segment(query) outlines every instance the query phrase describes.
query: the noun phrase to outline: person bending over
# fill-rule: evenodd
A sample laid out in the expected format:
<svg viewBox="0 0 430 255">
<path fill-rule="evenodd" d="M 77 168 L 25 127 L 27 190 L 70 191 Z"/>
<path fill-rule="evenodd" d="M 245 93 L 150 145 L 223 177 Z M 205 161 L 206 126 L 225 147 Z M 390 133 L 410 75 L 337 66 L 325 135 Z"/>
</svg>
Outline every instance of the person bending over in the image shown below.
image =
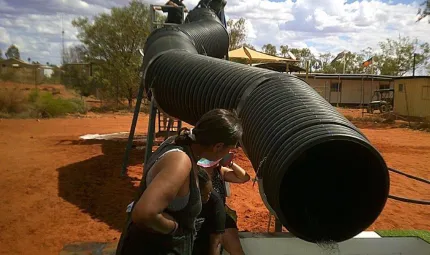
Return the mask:
<svg viewBox="0 0 430 255">
<path fill-rule="evenodd" d="M 237 217 L 236 212 L 227 206 L 226 203 L 227 192 L 225 182 L 236 183 L 244 183 L 250 180 L 250 177 L 243 168 L 233 162 L 233 158 L 231 153 L 218 163 L 213 166 L 208 166 L 204 168 L 208 173 L 211 177 L 212 182 L 214 189 L 221 197 L 225 205 L 226 215 L 225 228 L 225 232 L 222 237 L 222 243 L 223 247 L 229 254 L 234 255 L 243 255 L 244 253 L 243 249 L 240 242 L 238 229 L 237 224 Z"/>
<path fill-rule="evenodd" d="M 225 28 L 227 28 L 227 24 L 226 22 L 224 9 L 227 3 L 227 1 L 225 0 L 200 0 L 198 4 L 197 4 L 195 8 L 209 8 L 213 10 L 216 14 Z"/>
<path fill-rule="evenodd" d="M 116 255 L 126 255 L 143 254 L 148 255 L 179 254 L 183 255 L 192 254 L 193 240 L 195 232 L 195 221 L 201 210 L 202 204 L 197 179 L 198 168 L 196 162 L 200 159 L 217 160 L 222 158 L 236 145 L 242 134 L 242 128 L 240 122 L 234 113 L 220 109 L 215 109 L 204 114 L 192 130 L 186 128 L 179 130 L 179 135 L 169 138 L 156 150 L 145 164 L 145 170 L 137 196 L 129 214 L 127 223 L 122 233 L 117 249 Z"/>
<path fill-rule="evenodd" d="M 212 183 L 207 172 L 203 170 L 200 170 L 198 175 L 202 201 L 203 205 L 202 210 L 196 221 L 196 227 L 197 233 L 193 250 L 193 255 L 220 255 L 220 250 L 221 238 L 225 228 L 225 218 L 226 216 L 224 208 L 224 204 L 219 194 L 213 191 Z"/>
<path fill-rule="evenodd" d="M 180 8 L 176 8 L 158 7 L 154 7 L 155 10 L 160 10 L 164 12 L 167 12 L 168 14 L 167 18 L 165 22 L 167 23 L 182 24 L 183 22 L 183 17 L 182 12 Z M 167 5 L 177 7 L 183 7 L 184 9 L 184 13 L 187 13 L 188 11 L 182 0 L 170 0 L 164 5 Z"/>
</svg>

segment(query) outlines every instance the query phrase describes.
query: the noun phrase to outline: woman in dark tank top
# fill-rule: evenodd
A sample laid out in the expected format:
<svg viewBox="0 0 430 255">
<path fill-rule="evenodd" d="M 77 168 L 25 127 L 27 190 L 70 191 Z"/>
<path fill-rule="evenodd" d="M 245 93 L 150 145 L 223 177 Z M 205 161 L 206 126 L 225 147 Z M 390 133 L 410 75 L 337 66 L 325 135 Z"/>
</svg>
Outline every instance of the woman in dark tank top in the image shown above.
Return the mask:
<svg viewBox="0 0 430 255">
<path fill-rule="evenodd" d="M 193 242 L 195 231 L 195 221 L 202 208 L 200 193 L 197 181 L 198 168 L 196 162 L 203 158 L 213 161 L 223 158 L 238 142 L 242 134 L 242 128 L 240 122 L 235 114 L 226 110 L 218 109 L 206 113 L 196 124 L 194 130 L 185 128 L 180 131 L 178 136 L 167 139 L 152 155 L 145 165 L 146 169 L 136 198 L 119 242 L 116 255 L 135 255 L 139 254 L 151 255 L 178 254 L 183 255 L 192 254 Z"/>
</svg>

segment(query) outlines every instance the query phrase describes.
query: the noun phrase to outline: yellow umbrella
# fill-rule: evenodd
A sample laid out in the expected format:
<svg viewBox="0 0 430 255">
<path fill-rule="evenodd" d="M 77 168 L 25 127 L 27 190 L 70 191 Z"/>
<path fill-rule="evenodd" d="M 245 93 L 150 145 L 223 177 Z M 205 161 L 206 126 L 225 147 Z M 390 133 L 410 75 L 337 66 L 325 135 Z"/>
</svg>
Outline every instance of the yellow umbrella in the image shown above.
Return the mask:
<svg viewBox="0 0 430 255">
<path fill-rule="evenodd" d="M 233 60 L 236 59 L 245 59 L 249 61 L 251 63 L 258 63 L 279 62 L 298 62 L 297 60 L 281 57 L 269 55 L 255 50 L 253 50 L 245 46 L 242 47 L 231 51 L 229 51 L 229 59 Z"/>
</svg>

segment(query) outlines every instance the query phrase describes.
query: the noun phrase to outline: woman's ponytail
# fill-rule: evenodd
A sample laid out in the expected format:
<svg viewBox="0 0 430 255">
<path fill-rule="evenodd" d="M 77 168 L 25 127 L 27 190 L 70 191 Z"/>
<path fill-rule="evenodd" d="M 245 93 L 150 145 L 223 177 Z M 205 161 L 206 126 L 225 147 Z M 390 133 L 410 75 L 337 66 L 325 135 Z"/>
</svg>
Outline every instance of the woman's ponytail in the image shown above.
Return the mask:
<svg viewBox="0 0 430 255">
<path fill-rule="evenodd" d="M 193 139 L 192 129 L 186 128 L 188 127 L 182 127 L 178 132 L 178 134 L 176 138 L 175 139 L 175 144 L 179 145 L 180 146 L 187 146 L 191 145 L 194 141 L 196 139 Z"/>
</svg>

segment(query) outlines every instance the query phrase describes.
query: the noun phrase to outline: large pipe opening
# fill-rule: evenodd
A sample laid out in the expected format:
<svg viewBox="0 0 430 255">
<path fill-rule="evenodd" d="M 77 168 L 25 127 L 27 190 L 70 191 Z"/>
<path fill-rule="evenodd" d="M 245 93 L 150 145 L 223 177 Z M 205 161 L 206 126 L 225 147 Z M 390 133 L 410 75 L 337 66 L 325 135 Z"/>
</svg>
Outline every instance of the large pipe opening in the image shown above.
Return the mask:
<svg viewBox="0 0 430 255">
<path fill-rule="evenodd" d="M 374 222 L 384 207 L 389 191 L 389 178 L 386 172 L 386 166 L 379 153 L 370 146 L 354 140 L 328 140 L 306 149 L 285 171 L 279 190 L 279 201 L 283 222 L 289 230 L 299 237 L 311 242 L 332 241 L 344 241 L 362 232 Z"/>
</svg>

